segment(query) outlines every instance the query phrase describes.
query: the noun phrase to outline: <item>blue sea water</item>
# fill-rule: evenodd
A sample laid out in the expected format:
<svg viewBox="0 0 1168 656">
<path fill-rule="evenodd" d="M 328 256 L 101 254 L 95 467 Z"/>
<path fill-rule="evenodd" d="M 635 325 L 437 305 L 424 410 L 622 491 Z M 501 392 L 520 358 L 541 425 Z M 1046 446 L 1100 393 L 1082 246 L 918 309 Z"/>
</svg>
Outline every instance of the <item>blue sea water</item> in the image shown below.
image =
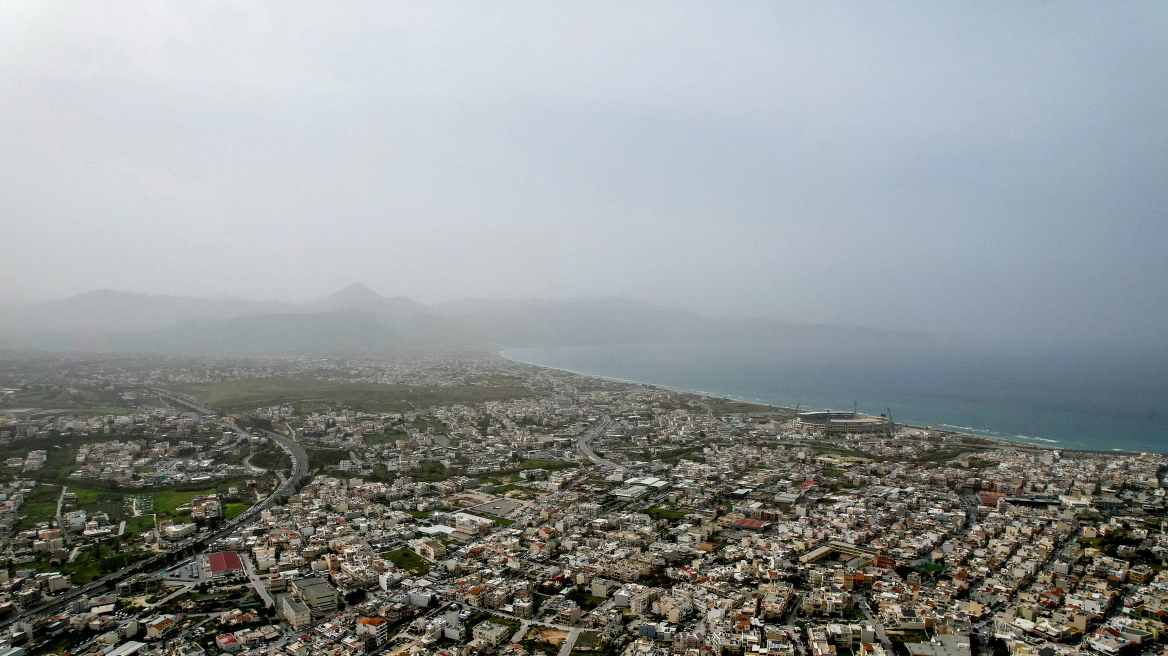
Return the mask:
<svg viewBox="0 0 1168 656">
<path fill-rule="evenodd" d="M 895 422 L 927 425 L 1038 444 L 1074 449 L 1152 451 L 1168 453 L 1168 360 L 1161 357 L 1056 355 L 1027 355 L 882 345 L 845 348 L 827 344 L 780 347 L 768 345 L 669 345 L 620 345 L 507 349 L 503 355 L 516 361 L 683 390 L 790 407 L 851 410 L 854 403 L 862 413 L 891 413 Z"/>
</svg>

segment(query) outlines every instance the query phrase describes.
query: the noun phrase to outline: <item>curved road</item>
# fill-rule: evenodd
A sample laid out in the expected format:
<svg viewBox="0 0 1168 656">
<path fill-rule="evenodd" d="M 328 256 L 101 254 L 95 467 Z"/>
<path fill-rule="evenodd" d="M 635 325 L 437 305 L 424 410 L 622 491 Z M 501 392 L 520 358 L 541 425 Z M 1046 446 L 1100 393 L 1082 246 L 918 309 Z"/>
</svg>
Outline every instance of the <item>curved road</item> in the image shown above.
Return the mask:
<svg viewBox="0 0 1168 656">
<path fill-rule="evenodd" d="M 592 462 L 599 466 L 623 469 L 623 467 L 612 461 L 599 457 L 591 448 L 591 443 L 597 436 L 601 435 L 611 422 L 611 418 L 606 415 L 600 418 L 596 423 L 585 431 L 577 438 L 576 445 L 580 452 Z"/>
</svg>

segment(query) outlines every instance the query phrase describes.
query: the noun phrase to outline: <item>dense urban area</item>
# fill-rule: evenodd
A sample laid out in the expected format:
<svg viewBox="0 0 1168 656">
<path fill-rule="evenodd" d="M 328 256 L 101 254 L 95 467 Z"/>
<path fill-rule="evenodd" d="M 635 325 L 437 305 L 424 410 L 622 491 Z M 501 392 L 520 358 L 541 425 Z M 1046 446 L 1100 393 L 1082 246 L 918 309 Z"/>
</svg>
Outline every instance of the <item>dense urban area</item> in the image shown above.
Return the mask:
<svg viewBox="0 0 1168 656">
<path fill-rule="evenodd" d="M 1168 461 L 1162 454 L 1058 451 L 860 416 L 819 424 L 795 411 L 531 367 L 494 356 L 416 356 L 393 360 L 135 357 L 28 357 L 0 360 L 0 463 L 6 469 L 0 494 L 0 656 L 58 654 L 202 656 L 206 654 L 600 656 L 1032 656 L 1168 652 L 1168 538 L 1163 487 Z"/>
</svg>

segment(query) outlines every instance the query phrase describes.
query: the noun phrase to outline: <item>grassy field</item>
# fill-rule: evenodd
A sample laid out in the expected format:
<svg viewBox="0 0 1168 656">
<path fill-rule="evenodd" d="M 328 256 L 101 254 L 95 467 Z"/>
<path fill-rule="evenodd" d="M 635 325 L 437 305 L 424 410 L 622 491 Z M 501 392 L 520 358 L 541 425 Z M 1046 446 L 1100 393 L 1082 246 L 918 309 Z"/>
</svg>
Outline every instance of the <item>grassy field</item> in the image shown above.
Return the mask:
<svg viewBox="0 0 1168 656">
<path fill-rule="evenodd" d="M 664 519 L 674 521 L 683 519 L 686 514 L 684 511 L 676 510 L 672 510 L 660 507 L 649 508 L 646 513 L 655 520 L 659 520 Z"/>
<path fill-rule="evenodd" d="M 452 404 L 471 404 L 489 401 L 500 401 L 533 396 L 534 392 L 528 388 L 517 386 L 462 385 L 431 388 L 403 385 L 383 385 L 371 383 L 347 383 L 291 378 L 269 378 L 181 386 L 181 391 L 193 396 L 206 406 L 231 411 L 288 403 L 319 403 L 333 405 L 339 403 L 357 410 L 373 412 L 399 412 Z"/>
<path fill-rule="evenodd" d="M 427 429 L 433 429 L 434 432 L 438 434 L 444 434 L 448 431 L 442 422 L 434 420 L 428 420 L 420 418 L 413 422 L 414 427 L 423 432 L 427 432 Z"/>
<path fill-rule="evenodd" d="M 172 518 L 180 516 L 176 508 L 189 502 L 196 496 L 201 496 L 216 493 L 225 494 L 229 487 L 236 487 L 242 491 L 246 486 L 244 481 L 232 480 L 234 481 L 223 481 L 206 488 L 186 491 L 170 490 L 161 490 L 153 493 L 155 511 L 160 518 Z M 247 508 L 246 504 L 238 504 Z M 226 505 L 223 511 L 227 512 Z"/>
<path fill-rule="evenodd" d="M 385 444 L 392 444 L 399 440 L 408 440 L 408 434 L 403 432 L 391 432 L 383 434 L 367 434 L 363 435 L 363 440 L 366 445 L 371 446 L 375 446 Z"/>
<path fill-rule="evenodd" d="M 409 476 L 420 482 L 432 482 L 443 481 L 455 476 L 465 475 L 462 469 L 445 467 L 441 462 L 433 461 L 420 461 L 418 470 L 405 473 Z"/>
<path fill-rule="evenodd" d="M 794 417 L 793 409 L 754 403 L 718 398 L 712 398 L 704 401 L 716 415 L 747 413 L 766 414 L 772 414 L 781 416 Z"/>
<path fill-rule="evenodd" d="M 407 570 L 416 570 L 418 574 L 423 575 L 429 571 L 430 567 L 429 563 L 408 548 L 402 548 L 382 555 L 393 562 L 395 566 Z"/>
<path fill-rule="evenodd" d="M 60 486 L 40 484 L 25 496 L 24 502 L 18 512 L 20 516 L 26 517 L 17 524 L 17 530 L 30 528 L 41 522 L 47 522 L 55 518 L 57 500 L 61 492 Z"/>
<path fill-rule="evenodd" d="M 92 440 L 88 438 L 65 436 L 54 434 L 51 438 L 23 440 L 17 443 L 0 447 L 0 459 L 15 457 L 25 458 L 31 450 L 45 450 L 47 459 L 40 470 L 21 474 L 22 478 L 33 478 L 42 482 L 60 483 L 68 481 L 68 477 L 77 467 L 75 460 L 78 445 Z"/>
<path fill-rule="evenodd" d="M 348 449 L 316 448 L 306 448 L 305 450 L 308 456 L 308 465 L 310 470 L 323 469 L 332 469 L 338 466 L 341 461 L 350 458 L 350 453 Z"/>
<path fill-rule="evenodd" d="M 695 454 L 700 454 L 705 447 L 704 445 L 697 445 L 697 446 L 681 448 L 663 452 L 658 454 L 658 457 L 662 462 L 674 464 L 678 463 L 681 458 Z"/>
<path fill-rule="evenodd" d="M 146 532 L 154 527 L 154 518 L 150 515 L 138 515 L 140 516 L 126 518 L 127 525 L 126 528 L 126 533 L 134 533 L 136 534 Z"/>
<path fill-rule="evenodd" d="M 876 458 L 872 455 L 862 451 L 852 450 L 832 445 L 831 443 L 817 441 L 813 441 L 809 443 L 815 450 L 823 453 L 851 457 L 863 458 L 871 460 Z"/>
<path fill-rule="evenodd" d="M 127 533 L 136 533 L 146 529 L 137 527 L 125 505 L 126 496 L 121 493 L 70 485 L 67 491 L 77 496 L 77 503 L 66 508 L 64 512 L 81 509 L 91 515 L 97 512 L 105 512 L 112 521 L 128 520 Z M 27 516 L 17 527 L 21 529 L 33 526 L 41 522 L 49 522 L 55 518 L 57 500 L 61 492 L 61 485 L 41 484 L 27 497 L 18 514 Z M 152 525 L 153 520 L 147 516 L 148 523 Z"/>
<path fill-rule="evenodd" d="M 59 572 L 70 576 L 72 583 L 82 585 L 102 576 L 125 568 L 152 554 L 132 548 L 124 550 L 108 544 L 99 544 L 82 547 L 72 563 L 51 564 L 47 554 L 25 566 L 30 567 L 39 572 Z"/>
<path fill-rule="evenodd" d="M 559 460 L 536 460 L 526 459 L 521 462 L 520 469 L 544 469 L 549 471 L 553 471 L 565 469 L 572 469 L 580 467 L 577 463 Z"/>
<path fill-rule="evenodd" d="M 132 515 L 129 505 L 130 498 L 137 495 L 152 498 L 155 512 L 159 519 L 177 519 L 186 515 L 175 510 L 178 506 L 188 503 L 196 496 L 227 492 L 228 488 L 234 486 L 242 490 L 246 487 L 244 481 L 224 481 L 202 489 L 184 491 L 163 489 L 153 492 L 126 492 L 114 490 L 106 490 L 74 485 L 68 486 L 68 492 L 75 494 L 78 501 L 67 510 L 84 510 L 89 514 L 104 512 L 115 522 L 125 520 L 127 537 L 153 528 L 154 520 L 149 511 L 136 517 Z M 26 517 L 18 526 L 19 529 L 29 528 L 41 522 L 48 522 L 55 518 L 57 500 L 61 492 L 60 485 L 40 484 L 28 495 L 18 514 Z M 251 504 L 234 502 L 224 504 L 225 518 L 229 520 L 241 514 Z"/>
<path fill-rule="evenodd" d="M 36 407 L 67 410 L 70 414 L 83 415 L 126 415 L 133 411 L 120 397 L 119 393 L 111 390 L 97 390 L 87 389 L 72 393 L 64 389 L 37 389 L 18 390 L 14 395 L 7 397 L 2 405 L 6 406 L 25 407 L 29 406 Z"/>
<path fill-rule="evenodd" d="M 249 461 L 253 466 L 270 471 L 285 470 L 291 470 L 291 460 L 287 453 L 275 445 L 268 444 L 253 451 Z"/>
<path fill-rule="evenodd" d="M 229 521 L 241 514 L 251 506 L 245 503 L 226 503 L 224 506 L 224 518 Z"/>
</svg>

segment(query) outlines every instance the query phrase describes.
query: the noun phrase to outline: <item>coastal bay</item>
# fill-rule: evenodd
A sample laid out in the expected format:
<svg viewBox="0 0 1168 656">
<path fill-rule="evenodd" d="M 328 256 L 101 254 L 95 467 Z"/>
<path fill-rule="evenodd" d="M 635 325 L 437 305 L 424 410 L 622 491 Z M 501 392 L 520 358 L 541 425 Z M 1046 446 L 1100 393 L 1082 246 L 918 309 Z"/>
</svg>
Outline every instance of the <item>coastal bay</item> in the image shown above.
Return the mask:
<svg viewBox="0 0 1168 656">
<path fill-rule="evenodd" d="M 1168 451 L 1167 383 L 1163 363 L 1153 358 L 1091 360 L 954 351 L 913 352 L 908 350 L 786 349 L 746 345 L 668 345 L 613 345 L 506 349 L 504 356 L 520 362 L 570 370 L 574 372 L 783 407 L 849 410 L 879 414 L 890 411 L 894 421 L 1050 447 L 1095 450 Z"/>
</svg>

